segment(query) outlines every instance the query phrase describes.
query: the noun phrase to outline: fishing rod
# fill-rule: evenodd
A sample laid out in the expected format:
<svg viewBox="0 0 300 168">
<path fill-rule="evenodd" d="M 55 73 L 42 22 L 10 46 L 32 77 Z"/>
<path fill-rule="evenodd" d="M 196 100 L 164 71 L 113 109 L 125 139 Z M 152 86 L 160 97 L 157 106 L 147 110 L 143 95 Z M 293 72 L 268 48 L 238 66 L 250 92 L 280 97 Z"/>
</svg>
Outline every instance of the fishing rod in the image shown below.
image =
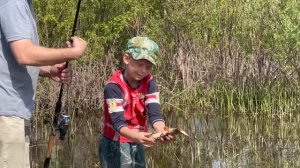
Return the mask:
<svg viewBox="0 0 300 168">
<path fill-rule="evenodd" d="M 62 97 L 64 89 L 64 84 L 61 84 L 58 100 L 57 100 L 55 108 L 55 112 L 53 122 L 52 124 L 51 121 L 47 120 L 45 122 L 50 124 L 51 130 L 48 141 L 47 154 L 47 155 L 44 162 L 44 168 L 49 168 L 52 152 L 53 146 L 55 145 L 56 133 L 59 132 L 59 138 L 62 142 L 65 138 L 65 136 L 69 127 L 70 123 L 70 115 L 61 113 L 62 103 Z M 75 34 L 77 27 L 78 18 L 80 9 L 81 1 L 82 0 L 78 0 L 77 5 L 76 14 L 74 20 L 71 35 L 72 38 Z M 69 62 L 66 62 L 65 68 L 67 68 Z M 72 40 L 69 41 L 72 43 Z"/>
</svg>

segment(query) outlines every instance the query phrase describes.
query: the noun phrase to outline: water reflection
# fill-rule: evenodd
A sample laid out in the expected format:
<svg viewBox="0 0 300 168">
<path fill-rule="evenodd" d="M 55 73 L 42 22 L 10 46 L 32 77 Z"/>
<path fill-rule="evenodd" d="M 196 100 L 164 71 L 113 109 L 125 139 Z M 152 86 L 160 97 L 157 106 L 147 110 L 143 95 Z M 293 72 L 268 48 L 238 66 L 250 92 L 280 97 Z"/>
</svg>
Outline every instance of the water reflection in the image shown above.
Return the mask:
<svg viewBox="0 0 300 168">
<path fill-rule="evenodd" d="M 213 160 L 212 163 L 212 168 L 221 168 L 226 166 L 222 166 L 222 164 L 221 160 Z"/>
<path fill-rule="evenodd" d="M 159 144 L 153 148 L 147 149 L 147 161 L 150 168 L 196 168 L 200 167 L 223 168 L 273 167 L 277 168 L 292 167 L 300 167 L 300 148 L 299 144 L 300 128 L 299 124 L 300 118 L 297 114 L 284 116 L 273 114 L 269 116 L 251 115 L 236 116 L 227 114 L 225 115 L 220 112 L 216 112 L 215 115 L 187 114 L 183 116 L 179 116 L 173 113 L 166 116 L 166 122 L 170 126 L 181 128 L 196 138 L 190 139 L 184 136 L 178 136 L 175 141 L 169 144 Z M 54 154 L 52 167 L 68 167 L 81 168 L 100 167 L 97 154 L 98 138 L 101 128 L 97 127 L 102 120 L 99 118 L 93 122 L 90 118 L 73 122 L 77 125 L 73 125 L 69 135 L 64 145 L 64 150 Z M 34 130 L 36 139 L 32 141 L 31 151 L 34 167 L 42 167 L 46 152 L 47 131 L 43 130 Z M 91 127 L 87 127 L 87 121 L 96 124 Z M 37 129 L 43 126 L 36 126 Z"/>
<path fill-rule="evenodd" d="M 264 116 L 236 116 L 224 117 L 221 113 L 217 113 L 221 115 L 212 116 L 208 115 L 193 115 L 185 119 L 181 117 L 170 116 L 165 118 L 170 118 L 173 120 L 166 122 L 184 129 L 190 134 L 196 136 L 196 140 L 189 140 L 184 137 L 177 137 L 177 141 L 167 145 L 159 145 L 155 148 L 148 150 L 149 167 L 210 167 L 214 168 L 235 167 L 300 167 L 300 157 L 299 136 L 300 131 L 298 123 L 300 121 L 298 116 L 292 117 L 281 117 L 274 115 L 270 117 Z"/>
</svg>

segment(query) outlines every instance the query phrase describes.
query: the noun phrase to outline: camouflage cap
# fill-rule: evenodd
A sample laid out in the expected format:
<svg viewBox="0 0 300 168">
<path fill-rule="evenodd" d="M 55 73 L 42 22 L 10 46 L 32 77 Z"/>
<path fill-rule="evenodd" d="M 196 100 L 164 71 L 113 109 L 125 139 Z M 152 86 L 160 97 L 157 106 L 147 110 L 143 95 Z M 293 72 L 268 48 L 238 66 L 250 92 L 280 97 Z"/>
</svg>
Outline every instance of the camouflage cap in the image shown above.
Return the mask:
<svg viewBox="0 0 300 168">
<path fill-rule="evenodd" d="M 159 48 L 157 44 L 153 41 L 146 37 L 137 36 L 130 39 L 127 44 L 126 51 L 124 52 L 130 53 L 135 60 L 145 59 L 149 61 L 153 64 L 155 65 L 156 64 L 156 60 L 159 54 Z"/>
</svg>

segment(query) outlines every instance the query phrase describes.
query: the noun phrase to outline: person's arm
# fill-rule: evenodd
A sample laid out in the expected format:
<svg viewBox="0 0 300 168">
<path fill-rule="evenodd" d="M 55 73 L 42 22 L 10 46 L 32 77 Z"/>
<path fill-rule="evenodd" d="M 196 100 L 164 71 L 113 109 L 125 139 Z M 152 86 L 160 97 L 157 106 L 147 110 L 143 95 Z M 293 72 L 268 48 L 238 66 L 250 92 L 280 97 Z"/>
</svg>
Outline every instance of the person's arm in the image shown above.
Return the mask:
<svg viewBox="0 0 300 168">
<path fill-rule="evenodd" d="M 150 123 L 154 129 L 157 133 L 166 131 L 165 130 L 165 122 L 162 114 L 160 109 L 159 92 L 155 79 L 154 78 L 149 81 L 149 85 L 148 92 L 146 96 L 146 100 L 145 103 L 148 110 L 149 115 L 149 119 Z M 172 140 L 175 138 L 171 135 L 168 135 L 163 138 L 159 138 L 159 140 L 163 142 Z"/>
<path fill-rule="evenodd" d="M 58 64 L 51 66 L 44 66 L 40 67 L 40 71 L 39 75 L 43 77 L 48 77 L 57 82 L 64 83 L 69 83 L 71 81 L 72 75 L 72 71 L 68 68 L 70 67 L 65 68 L 66 63 L 62 63 L 64 64 Z"/>
<path fill-rule="evenodd" d="M 165 126 L 165 122 L 161 121 L 158 121 L 156 122 L 152 125 L 155 131 L 158 132 L 164 132 L 165 130 L 164 131 Z"/>
<path fill-rule="evenodd" d="M 117 84 L 109 83 L 105 86 L 104 91 L 104 98 L 108 106 L 108 110 L 112 123 L 114 129 L 119 132 L 122 127 L 127 127 L 127 122 L 125 121 L 124 114 L 124 109 L 122 104 L 124 100 L 123 101 L 122 91 L 120 87 Z"/>
<path fill-rule="evenodd" d="M 164 119 L 160 109 L 159 92 L 156 82 L 153 77 L 149 82 L 149 86 L 148 91 L 145 98 L 145 104 L 147 108 L 148 112 L 149 118 L 150 123 L 155 130 L 159 132 L 163 131 L 165 125 L 164 124 Z M 157 123 L 159 124 L 156 124 Z"/>
<path fill-rule="evenodd" d="M 152 136 L 151 138 L 152 133 L 150 132 L 139 132 L 139 131 L 134 129 L 130 129 L 127 127 L 122 127 L 120 130 L 120 134 L 129 139 L 133 140 L 135 142 L 142 144 L 146 147 L 153 147 L 151 146 L 155 145 L 155 140 Z"/>
<path fill-rule="evenodd" d="M 83 54 L 86 48 L 87 44 L 85 41 L 78 37 L 72 37 L 72 43 L 71 48 L 58 48 L 56 49 L 52 48 L 48 48 L 34 45 L 30 39 L 24 39 L 10 42 L 10 46 L 13 53 L 18 63 L 22 65 L 39 66 L 52 65 L 80 58 Z"/>
<path fill-rule="evenodd" d="M 4 36 L 3 37 L 7 42 L 16 60 L 20 65 L 39 66 L 52 65 L 69 61 L 74 59 L 78 59 L 84 52 L 87 45 L 85 41 L 80 38 L 76 37 L 72 37 L 73 42 L 70 48 L 63 48 L 57 49 L 42 47 L 38 46 L 35 36 L 37 36 L 36 31 L 35 23 L 32 18 L 36 16 L 32 14 L 31 9 L 27 1 L 10 1 L 6 3 L 5 7 L 1 8 L 1 17 L 0 21 L 1 27 L 1 32 Z"/>
</svg>

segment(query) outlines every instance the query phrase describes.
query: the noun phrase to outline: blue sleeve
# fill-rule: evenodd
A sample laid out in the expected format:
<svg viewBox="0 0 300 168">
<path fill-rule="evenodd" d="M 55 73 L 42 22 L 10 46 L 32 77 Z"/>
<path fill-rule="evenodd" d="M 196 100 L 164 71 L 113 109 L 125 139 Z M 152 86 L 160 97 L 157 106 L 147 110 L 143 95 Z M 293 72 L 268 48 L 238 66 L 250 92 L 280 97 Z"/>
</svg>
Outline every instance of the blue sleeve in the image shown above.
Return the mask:
<svg viewBox="0 0 300 168">
<path fill-rule="evenodd" d="M 110 83 L 106 85 L 104 89 L 104 97 L 106 102 L 113 100 L 118 102 L 121 103 L 124 101 L 123 96 L 122 90 L 121 89 L 118 85 L 111 83 Z M 124 115 L 124 111 L 123 107 L 119 106 L 118 109 L 118 110 L 109 113 L 111 118 L 114 129 L 119 132 L 122 127 L 126 127 L 127 126 L 127 122 L 125 120 Z"/>
<path fill-rule="evenodd" d="M 163 121 L 164 123 L 164 119 L 160 109 L 159 96 L 159 90 L 156 83 L 155 79 L 153 78 L 154 79 L 150 80 L 149 85 L 148 92 L 146 97 L 152 97 L 148 100 L 145 101 L 149 103 L 146 103 L 148 111 L 150 124 L 152 125 L 156 122 L 159 121 Z"/>
<path fill-rule="evenodd" d="M 0 18 L 1 24 L 1 28 L 5 37 L 8 43 L 9 42 L 24 39 L 31 39 L 31 34 L 32 26 L 30 18 L 31 18 L 31 12 L 27 1 L 23 0 L 24 1 L 10 1 L 5 4 L 5 7 L 2 7 L 0 16 L 2 17 Z"/>
</svg>

